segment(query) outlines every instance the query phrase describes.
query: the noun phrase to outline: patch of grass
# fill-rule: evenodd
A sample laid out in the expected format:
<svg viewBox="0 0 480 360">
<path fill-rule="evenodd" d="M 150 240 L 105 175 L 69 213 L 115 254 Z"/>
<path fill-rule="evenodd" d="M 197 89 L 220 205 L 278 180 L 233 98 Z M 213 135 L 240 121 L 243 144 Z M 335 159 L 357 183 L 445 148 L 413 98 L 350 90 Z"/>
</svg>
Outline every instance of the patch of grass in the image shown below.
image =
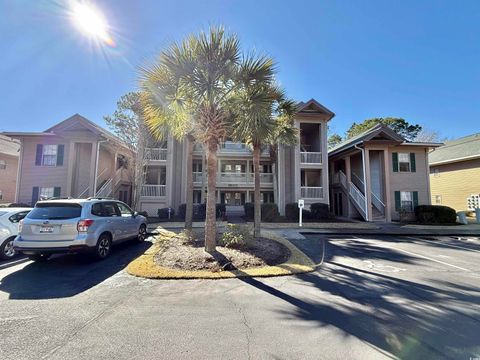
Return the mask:
<svg viewBox="0 0 480 360">
<path fill-rule="evenodd" d="M 176 233 L 164 230 L 161 230 L 154 245 L 147 250 L 144 254 L 130 263 L 127 267 L 127 272 L 132 275 L 146 278 L 157 279 L 218 279 L 242 277 L 267 277 L 289 275 L 300 273 L 310 272 L 314 270 L 315 266 L 312 260 L 310 259 L 291 243 L 286 239 L 278 236 L 270 232 L 263 231 L 262 236 L 266 238 L 277 242 L 288 248 L 290 255 L 286 261 L 280 264 L 271 266 L 256 267 L 238 270 L 213 271 L 205 270 L 188 270 L 176 269 L 159 266 L 155 261 L 156 255 L 162 250 L 162 246 L 164 242 L 178 236 Z"/>
</svg>

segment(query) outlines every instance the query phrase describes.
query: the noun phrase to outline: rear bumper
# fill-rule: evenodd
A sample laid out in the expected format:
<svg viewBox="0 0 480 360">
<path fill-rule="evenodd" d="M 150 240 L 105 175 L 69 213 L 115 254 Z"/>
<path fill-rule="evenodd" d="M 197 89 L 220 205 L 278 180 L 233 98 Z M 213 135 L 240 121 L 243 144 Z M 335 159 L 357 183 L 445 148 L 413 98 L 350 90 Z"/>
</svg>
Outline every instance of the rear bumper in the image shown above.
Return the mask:
<svg viewBox="0 0 480 360">
<path fill-rule="evenodd" d="M 94 250 L 94 247 L 90 247 L 85 245 L 73 245 L 66 247 L 26 247 L 14 246 L 15 251 L 22 253 L 26 255 L 30 255 L 40 253 L 47 253 L 51 254 L 58 253 L 82 253 L 92 251 Z"/>
</svg>

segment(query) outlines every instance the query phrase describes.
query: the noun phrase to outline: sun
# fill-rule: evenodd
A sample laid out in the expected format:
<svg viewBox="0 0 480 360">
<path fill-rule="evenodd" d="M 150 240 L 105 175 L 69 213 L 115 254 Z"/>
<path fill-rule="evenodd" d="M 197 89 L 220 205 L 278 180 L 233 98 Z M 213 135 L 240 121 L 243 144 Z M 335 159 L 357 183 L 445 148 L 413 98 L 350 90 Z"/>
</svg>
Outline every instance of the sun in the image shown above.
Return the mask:
<svg viewBox="0 0 480 360">
<path fill-rule="evenodd" d="M 96 40 L 99 40 L 108 45 L 113 47 L 116 45 L 108 32 L 108 25 L 105 18 L 101 12 L 91 4 L 86 2 L 76 2 L 72 5 L 71 12 L 71 18 L 73 22 L 80 31 L 86 35 Z"/>
</svg>

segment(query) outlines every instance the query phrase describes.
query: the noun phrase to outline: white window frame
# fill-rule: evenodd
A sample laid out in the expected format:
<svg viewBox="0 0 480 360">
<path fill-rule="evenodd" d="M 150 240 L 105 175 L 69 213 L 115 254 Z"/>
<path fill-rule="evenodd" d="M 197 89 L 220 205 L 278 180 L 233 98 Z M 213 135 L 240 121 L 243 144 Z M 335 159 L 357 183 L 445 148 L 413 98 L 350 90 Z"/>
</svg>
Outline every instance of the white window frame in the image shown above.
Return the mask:
<svg viewBox="0 0 480 360">
<path fill-rule="evenodd" d="M 0 170 L 6 170 L 7 164 L 6 160 L 0 160 Z"/>
<path fill-rule="evenodd" d="M 53 187 L 40 187 L 39 190 L 39 200 L 43 200 L 54 197 L 54 192 L 55 188 Z"/>
<path fill-rule="evenodd" d="M 43 145 L 42 154 L 42 166 L 56 166 L 57 164 L 58 149 L 58 145 L 46 144 L 47 145 Z"/>
<path fill-rule="evenodd" d="M 398 153 L 398 164 L 399 172 L 411 172 L 411 163 L 410 154 L 408 153 Z M 408 170 L 402 170 L 402 164 L 408 164 Z M 402 161 L 402 157 L 404 158 Z M 406 162 L 405 160 L 406 158 Z"/>
<path fill-rule="evenodd" d="M 401 209 L 408 212 L 412 212 L 414 211 L 414 207 L 413 192 L 409 191 L 400 191 L 400 203 Z"/>
</svg>

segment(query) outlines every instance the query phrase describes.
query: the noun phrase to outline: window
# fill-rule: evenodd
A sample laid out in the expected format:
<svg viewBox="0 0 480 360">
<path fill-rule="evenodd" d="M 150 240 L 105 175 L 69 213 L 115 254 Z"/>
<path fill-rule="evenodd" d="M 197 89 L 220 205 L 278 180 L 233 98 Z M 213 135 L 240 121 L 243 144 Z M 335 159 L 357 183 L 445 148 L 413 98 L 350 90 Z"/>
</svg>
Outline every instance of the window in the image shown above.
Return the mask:
<svg viewBox="0 0 480 360">
<path fill-rule="evenodd" d="M 45 200 L 54 197 L 54 187 L 41 187 L 39 191 L 39 200 Z"/>
<path fill-rule="evenodd" d="M 3 194 L 1 190 L 0 191 L 0 200 L 3 200 Z"/>
<path fill-rule="evenodd" d="M 239 164 L 235 165 L 235 172 L 237 173 L 241 173 L 242 171 L 242 165 L 237 165 Z"/>
<path fill-rule="evenodd" d="M 38 203 L 35 207 L 27 216 L 28 219 L 45 220 L 56 220 L 78 218 L 81 216 L 82 207 L 80 204 L 70 203 Z"/>
<path fill-rule="evenodd" d="M 28 211 L 22 211 L 24 212 L 20 212 L 9 217 L 9 221 L 12 223 L 17 223 L 21 220 L 25 218 L 25 216 L 30 212 Z"/>
<path fill-rule="evenodd" d="M 442 196 L 440 195 L 436 195 L 435 198 L 435 203 L 437 204 L 441 204 L 442 202 Z"/>
<path fill-rule="evenodd" d="M 56 166 L 57 162 L 57 145 L 44 145 L 43 147 L 42 160 L 42 165 L 47 166 Z"/>
<path fill-rule="evenodd" d="M 114 203 L 97 203 L 92 206 L 92 208 L 91 213 L 94 215 L 104 217 L 109 217 L 118 216 L 117 209 Z"/>
<path fill-rule="evenodd" d="M 117 206 L 120 212 L 122 217 L 132 216 L 133 214 L 132 210 L 129 207 L 122 203 L 116 203 Z"/>
<path fill-rule="evenodd" d="M 399 171 L 402 172 L 410 172 L 411 167 L 410 164 L 410 155 L 407 153 L 400 153 L 398 154 L 399 166 Z"/>
<path fill-rule="evenodd" d="M 412 192 L 407 192 L 401 191 L 400 193 L 401 205 L 401 209 L 407 211 L 413 211 L 414 207 L 413 200 L 413 196 Z"/>
<path fill-rule="evenodd" d="M 201 190 L 194 190 L 193 193 L 193 203 L 196 204 L 200 204 L 201 202 Z"/>
<path fill-rule="evenodd" d="M 225 164 L 225 169 L 226 173 L 227 171 L 231 171 L 232 169 L 232 165 L 228 164 L 226 166 Z"/>
<path fill-rule="evenodd" d="M 7 165 L 5 160 L 0 160 L 0 170 L 4 170 L 6 169 L 6 165 Z"/>
</svg>

